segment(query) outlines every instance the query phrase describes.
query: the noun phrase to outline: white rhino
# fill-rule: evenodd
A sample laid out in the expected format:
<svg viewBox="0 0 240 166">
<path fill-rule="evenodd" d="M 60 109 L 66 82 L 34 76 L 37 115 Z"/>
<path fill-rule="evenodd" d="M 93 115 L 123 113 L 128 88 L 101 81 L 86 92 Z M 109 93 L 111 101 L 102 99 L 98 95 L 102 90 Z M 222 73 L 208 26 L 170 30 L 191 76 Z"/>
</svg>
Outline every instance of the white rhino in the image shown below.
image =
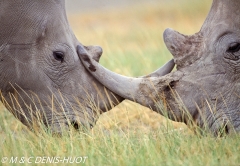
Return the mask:
<svg viewBox="0 0 240 166">
<path fill-rule="evenodd" d="M 164 115 L 167 115 L 170 119 L 188 124 L 193 123 L 204 129 L 206 128 L 216 135 L 222 132 L 227 133 L 240 132 L 240 5 L 239 0 L 213 0 L 213 4 L 205 22 L 199 32 L 190 36 L 183 35 L 171 29 L 166 29 L 164 33 L 164 40 L 167 47 L 174 57 L 174 61 L 177 66 L 177 70 L 164 76 L 154 74 L 147 77 L 135 78 L 130 78 L 119 75 L 106 69 L 92 59 L 82 45 L 78 45 L 78 53 L 85 66 L 96 79 L 117 95 L 130 100 L 135 101 L 156 111 Z M 164 103 L 168 110 L 165 112 L 160 108 Z"/>
<path fill-rule="evenodd" d="M 77 53 L 77 45 L 81 45 L 86 52 L 97 62 L 102 54 L 102 48 L 98 46 L 82 46 L 73 33 L 69 25 L 66 15 L 64 0 L 0 0 L 0 78 L 1 101 L 14 116 L 31 129 L 39 121 L 46 125 L 54 133 L 61 133 L 63 129 L 67 129 L 71 125 L 78 129 L 84 126 L 88 128 L 93 126 L 98 117 L 98 115 L 108 110 L 113 106 L 125 99 L 107 89 L 88 72 L 82 64 Z M 158 71 L 161 74 L 165 74 L 171 71 L 174 65 L 173 62 Z"/>
</svg>

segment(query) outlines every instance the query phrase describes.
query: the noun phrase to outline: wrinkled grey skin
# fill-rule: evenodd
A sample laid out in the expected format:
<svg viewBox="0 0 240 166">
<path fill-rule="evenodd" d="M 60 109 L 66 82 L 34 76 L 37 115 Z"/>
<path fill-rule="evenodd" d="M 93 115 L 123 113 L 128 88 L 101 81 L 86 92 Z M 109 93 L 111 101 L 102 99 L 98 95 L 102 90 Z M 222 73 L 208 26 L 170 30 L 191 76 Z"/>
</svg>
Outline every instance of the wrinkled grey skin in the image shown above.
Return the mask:
<svg viewBox="0 0 240 166">
<path fill-rule="evenodd" d="M 103 86 L 90 75 L 82 65 L 77 55 L 76 48 L 79 43 L 69 26 L 66 16 L 64 0 L 36 0 L 32 1 L 26 0 L 5 0 L 0 2 L 0 84 L 0 88 L 3 96 L 2 100 L 5 106 L 24 124 L 31 128 L 33 127 L 34 120 L 38 119 L 48 126 L 54 132 L 61 132 L 62 128 L 67 128 L 69 124 L 73 124 L 77 129 L 81 123 L 87 127 L 94 125 L 97 117 L 97 113 L 93 111 L 92 107 L 96 107 L 100 113 L 105 111 L 111 108 L 111 104 L 115 105 L 122 101 L 122 98 L 113 94 L 107 89 L 108 99 Z M 90 46 L 84 48 L 98 61 L 103 51 L 100 47 Z M 95 104 L 90 105 L 90 101 Z M 110 104 L 109 100 L 113 101 Z"/>
<path fill-rule="evenodd" d="M 164 33 L 164 40 L 167 47 L 173 55 L 175 64 L 177 65 L 177 70 L 165 76 L 155 76 L 136 78 L 129 78 L 118 75 L 104 68 L 97 63 L 84 53 L 83 48 L 79 45 L 78 52 L 87 69 L 90 64 L 95 67 L 96 71 L 91 73 L 98 80 L 115 93 L 123 97 L 137 102 L 163 114 L 165 113 L 160 109 L 159 111 L 159 106 L 163 105 L 167 107 L 167 113 L 169 118 L 176 121 L 184 122 L 188 124 L 193 122 L 201 128 L 208 128 L 212 133 L 218 135 L 220 130 L 226 133 L 240 132 L 240 47 L 240 5 L 239 0 L 233 0 L 229 1 L 223 0 L 213 0 L 212 7 L 199 33 L 189 36 L 183 35 L 171 29 L 166 29 Z M 89 57 L 90 61 L 85 61 Z"/>
<path fill-rule="evenodd" d="M 93 126 L 98 117 L 98 115 L 110 109 L 124 99 L 106 89 L 85 69 L 80 60 L 77 53 L 77 45 L 81 45 L 84 51 L 95 60 L 98 62 L 103 50 L 97 46 L 90 46 L 86 47 L 79 43 L 69 26 L 66 16 L 65 5 L 64 0 L 4 0 L 0 2 L 0 78 L 1 100 L 8 110 L 24 124 L 33 130 L 39 120 L 43 123 L 55 133 L 60 133 L 72 124 L 76 128 L 83 126 L 88 128 Z M 174 63 L 172 62 L 170 68 L 168 67 L 155 73 L 166 74 L 172 70 Z"/>
</svg>

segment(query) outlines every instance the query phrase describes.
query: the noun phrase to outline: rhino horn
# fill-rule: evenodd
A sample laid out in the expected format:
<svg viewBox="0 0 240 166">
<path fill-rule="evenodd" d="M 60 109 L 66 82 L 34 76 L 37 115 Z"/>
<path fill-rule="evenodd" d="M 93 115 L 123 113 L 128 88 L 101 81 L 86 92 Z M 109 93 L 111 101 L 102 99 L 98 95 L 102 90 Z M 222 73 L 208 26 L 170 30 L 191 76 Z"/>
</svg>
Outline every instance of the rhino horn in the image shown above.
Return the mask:
<svg viewBox="0 0 240 166">
<path fill-rule="evenodd" d="M 236 27 L 236 21 L 232 21 L 237 19 L 239 19 L 235 17 L 240 13 L 239 4 L 239 0 L 224 1 L 226 0 L 213 0 L 212 6 L 204 23 L 201 29 L 198 33 L 191 35 L 184 35 L 174 30 L 169 28 L 164 31 L 164 41 L 168 49 L 174 57 L 174 60 L 177 65 L 177 69 L 185 67 L 191 64 L 195 61 L 200 58 L 198 54 L 203 48 L 201 47 L 207 47 L 203 45 L 204 41 L 203 40 L 203 36 L 209 36 L 216 33 L 216 31 L 224 27 Z M 209 38 L 206 40 L 216 40 L 216 38 Z M 225 32 L 229 31 L 227 28 Z"/>
<path fill-rule="evenodd" d="M 163 35 L 164 37 L 164 41 L 169 51 L 170 51 L 174 58 L 175 63 L 177 64 L 177 68 L 178 70 L 187 66 L 193 63 L 198 59 L 200 58 L 198 55 L 198 54 L 202 47 L 203 41 L 202 33 L 200 32 L 193 35 L 189 35 L 189 36 L 181 34 L 178 32 L 169 28 L 165 30 Z"/>
<path fill-rule="evenodd" d="M 157 77 L 163 76 L 171 72 L 173 69 L 175 65 L 174 61 L 173 59 L 169 61 L 161 67 L 152 73 L 148 75 L 142 77 L 142 78 Z"/>
<path fill-rule="evenodd" d="M 167 109 L 167 114 L 170 119 L 191 124 L 191 120 L 201 128 L 207 127 L 215 134 L 223 130 L 227 133 L 230 133 L 233 126 L 239 133 L 240 129 L 240 119 L 239 114 L 240 100 L 239 96 L 240 92 L 239 88 L 240 54 L 240 33 L 239 29 L 240 17 L 240 7 L 239 0 L 233 0 L 229 1 L 223 0 L 214 0 L 210 11 L 207 18 L 199 32 L 195 34 L 187 36 L 171 29 L 166 29 L 164 33 L 164 40 L 167 47 L 174 57 L 174 63 L 171 61 L 160 70 L 145 77 L 137 78 L 124 77 L 114 73 L 104 68 L 94 61 L 80 45 L 78 48 L 78 54 L 84 65 L 97 80 L 112 91 L 124 98 L 132 100 L 150 108 L 153 110 L 163 114 L 158 107 L 164 105 Z M 175 62 L 178 70 L 168 74 L 174 65 Z"/>
<path fill-rule="evenodd" d="M 156 95 L 149 95 L 150 93 L 157 92 L 154 90 L 155 86 L 158 86 L 158 77 L 163 76 L 171 72 L 175 65 L 173 60 L 171 60 L 162 67 L 149 75 L 143 77 L 135 78 L 123 76 L 113 72 L 105 68 L 91 58 L 90 57 L 89 53 L 85 50 L 83 46 L 79 45 L 77 48 L 77 50 L 79 57 L 84 65 L 93 76 L 109 89 L 113 91 L 115 93 L 123 97 L 123 98 L 138 102 L 139 103 L 146 106 L 153 105 L 154 99 Z"/>
</svg>

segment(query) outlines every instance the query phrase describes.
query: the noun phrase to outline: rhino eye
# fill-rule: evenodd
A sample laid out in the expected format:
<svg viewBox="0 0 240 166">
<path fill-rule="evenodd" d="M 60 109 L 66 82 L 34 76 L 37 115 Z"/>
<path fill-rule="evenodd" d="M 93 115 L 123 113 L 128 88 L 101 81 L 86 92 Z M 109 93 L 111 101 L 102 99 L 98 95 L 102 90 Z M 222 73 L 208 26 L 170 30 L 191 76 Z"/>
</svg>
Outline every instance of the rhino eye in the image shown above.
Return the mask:
<svg viewBox="0 0 240 166">
<path fill-rule="evenodd" d="M 64 53 L 59 51 L 55 51 L 54 53 L 53 51 L 53 55 L 56 60 L 59 61 L 63 62 L 64 60 Z"/>
<path fill-rule="evenodd" d="M 227 51 L 227 52 L 234 53 L 239 51 L 240 49 L 240 44 L 238 43 L 231 43 Z"/>
</svg>

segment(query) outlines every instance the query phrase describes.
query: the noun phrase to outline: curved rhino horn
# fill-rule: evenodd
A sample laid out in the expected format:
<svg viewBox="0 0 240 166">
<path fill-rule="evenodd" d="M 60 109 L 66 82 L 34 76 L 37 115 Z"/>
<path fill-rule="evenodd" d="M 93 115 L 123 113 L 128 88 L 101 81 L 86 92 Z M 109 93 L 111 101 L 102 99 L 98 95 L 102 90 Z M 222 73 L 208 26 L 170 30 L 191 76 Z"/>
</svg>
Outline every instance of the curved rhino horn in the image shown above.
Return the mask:
<svg viewBox="0 0 240 166">
<path fill-rule="evenodd" d="M 77 50 L 79 57 L 86 68 L 94 77 L 109 89 L 115 93 L 126 99 L 132 100 L 137 102 L 143 105 L 148 106 L 153 105 L 155 97 L 157 96 L 157 91 L 155 95 L 150 95 L 148 94 L 153 94 L 154 91 L 155 93 L 155 86 L 158 86 L 159 82 L 159 76 L 162 76 L 171 72 L 175 65 L 173 60 L 172 60 L 167 63 L 161 68 L 157 70 L 151 74 L 150 75 L 138 78 L 133 78 L 120 75 L 113 72 L 105 68 L 95 61 L 90 58 L 90 56 L 83 46 L 79 45 L 77 48 Z"/>
<path fill-rule="evenodd" d="M 198 52 L 205 47 L 204 43 L 207 43 L 202 40 L 215 40 L 220 36 L 216 36 L 216 38 L 207 38 L 213 34 L 217 34 L 216 31 L 222 31 L 226 33 L 229 32 L 229 29 L 223 29 L 229 27 L 239 27 L 240 25 L 236 23 L 240 21 L 238 15 L 240 12 L 239 4 L 240 0 L 233 0 L 229 1 L 223 0 L 213 0 L 212 6 L 204 23 L 201 29 L 198 33 L 191 35 L 184 35 L 174 30 L 169 28 L 165 30 L 163 35 L 164 37 L 164 41 L 168 49 L 174 57 L 174 60 L 177 65 L 177 69 L 183 68 L 191 64 L 195 61 L 200 58 Z M 238 21 L 232 21 L 236 19 Z"/>
<path fill-rule="evenodd" d="M 169 61 L 160 68 L 155 71 L 152 73 L 148 75 L 142 77 L 142 78 L 157 77 L 163 76 L 171 72 L 173 69 L 175 65 L 174 61 L 173 59 Z"/>
<path fill-rule="evenodd" d="M 231 128 L 228 122 L 232 123 L 234 128 L 238 131 L 240 131 L 238 108 L 240 103 L 239 94 L 239 53 L 240 19 L 239 15 L 240 11 L 239 4 L 239 0 L 233 0 L 229 1 L 223 0 L 213 0 L 213 4 L 208 16 L 201 29 L 198 33 L 189 36 L 181 34 L 171 29 L 164 30 L 164 41 L 170 51 L 174 57 L 174 61 L 177 66 L 177 71 L 171 73 L 163 77 L 163 75 L 170 71 L 174 65 L 172 61 L 158 71 L 153 73 L 148 76 L 139 78 L 132 78 L 119 75 L 112 72 L 106 69 L 92 59 L 90 57 L 84 47 L 78 46 L 78 53 L 80 58 L 84 65 L 96 79 L 112 91 L 126 99 L 130 99 L 161 113 L 164 113 L 158 109 L 159 104 L 167 107 L 167 113 L 169 118 L 173 120 L 184 122 L 187 124 L 192 121 L 205 130 L 206 125 L 214 134 L 224 129 L 228 134 Z M 237 51 L 231 48 L 232 44 L 237 45 Z"/>
</svg>

